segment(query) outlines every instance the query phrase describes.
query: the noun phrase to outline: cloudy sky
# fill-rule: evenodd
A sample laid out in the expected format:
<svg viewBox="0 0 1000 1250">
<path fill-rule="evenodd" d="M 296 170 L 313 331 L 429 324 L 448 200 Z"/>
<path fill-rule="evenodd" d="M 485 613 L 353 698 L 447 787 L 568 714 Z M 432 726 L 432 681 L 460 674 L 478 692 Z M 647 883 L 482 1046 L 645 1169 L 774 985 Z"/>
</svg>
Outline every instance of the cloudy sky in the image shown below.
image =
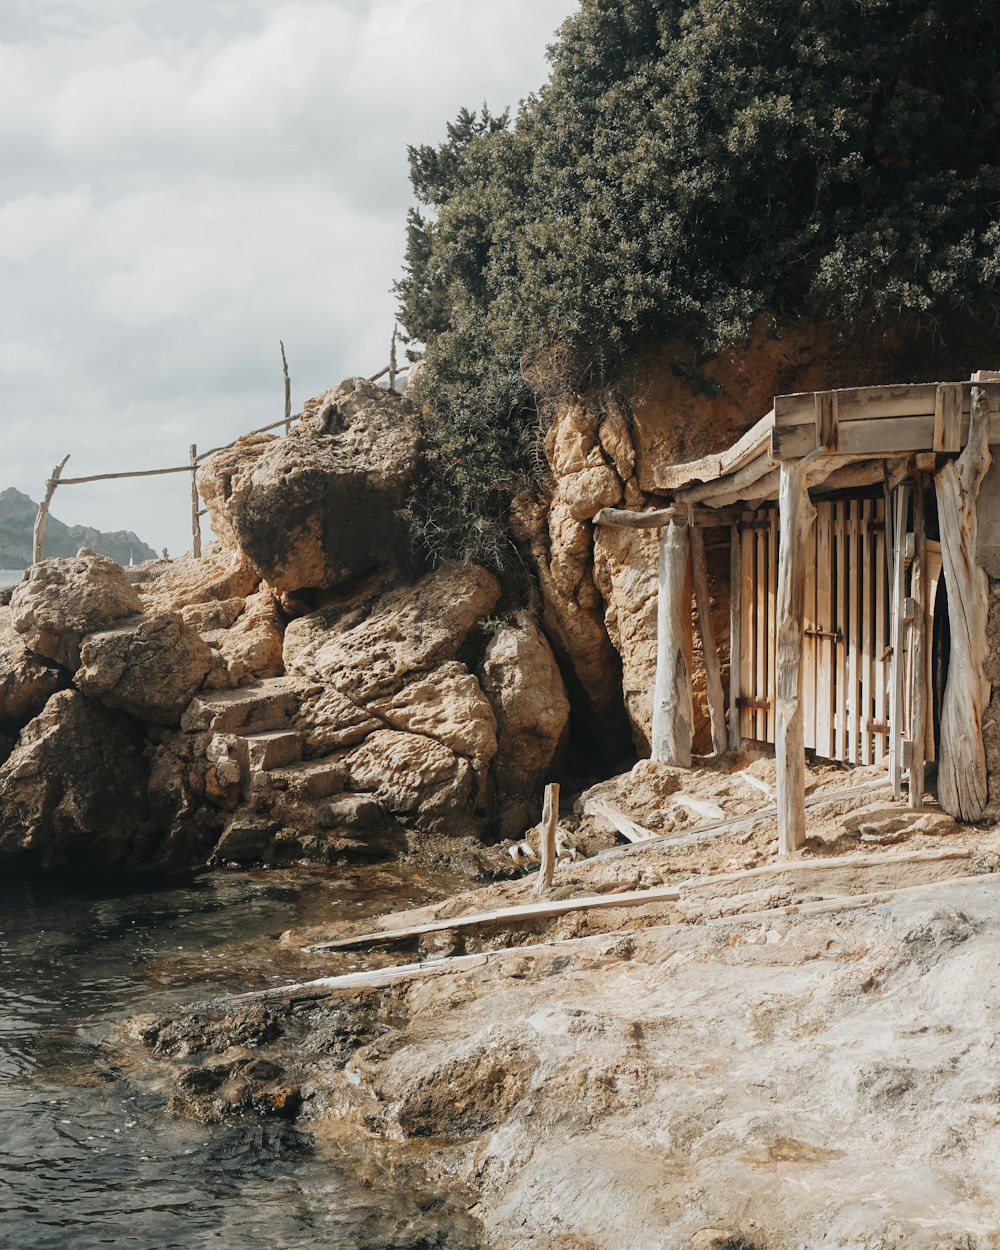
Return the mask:
<svg viewBox="0 0 1000 1250">
<path fill-rule="evenodd" d="M 438 141 L 461 105 L 512 105 L 546 79 L 545 47 L 577 0 L 2 0 L 0 7 L 0 489 L 14 485 L 37 499 L 53 463 L 71 453 L 65 476 L 184 463 L 191 441 L 208 448 L 282 415 L 279 337 L 287 344 L 295 406 L 348 375 L 373 373 L 386 363 L 395 307 L 389 289 L 400 268 L 409 195 L 405 145 Z M 52 511 L 66 522 L 133 529 L 150 544 L 179 553 L 189 546 L 187 478 L 180 476 L 63 488 Z"/>
</svg>

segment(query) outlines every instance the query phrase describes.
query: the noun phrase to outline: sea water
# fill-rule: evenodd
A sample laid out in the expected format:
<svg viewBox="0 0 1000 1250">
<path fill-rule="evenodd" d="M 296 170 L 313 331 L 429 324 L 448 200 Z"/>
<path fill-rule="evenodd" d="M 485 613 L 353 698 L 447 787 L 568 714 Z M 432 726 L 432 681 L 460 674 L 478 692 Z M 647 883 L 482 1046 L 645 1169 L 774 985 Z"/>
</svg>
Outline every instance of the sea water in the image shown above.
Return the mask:
<svg viewBox="0 0 1000 1250">
<path fill-rule="evenodd" d="M 307 1129 L 264 1119 L 214 1127 L 179 1119 L 166 1111 L 166 1094 L 117 1071 L 107 1041 L 128 1016 L 148 1011 L 163 1012 L 218 994 L 296 979 L 292 959 L 274 939 L 291 925 L 369 914 L 426 899 L 428 890 L 407 880 L 402 869 L 218 873 L 179 882 L 115 876 L 16 875 L 5 868 L 0 875 L 0 1245 L 6 1250 L 189 1250 L 212 1247 L 222 1250 L 472 1250 L 479 1238 L 425 1194 L 379 1189 L 377 1165 L 355 1169 L 315 1148 Z"/>
</svg>

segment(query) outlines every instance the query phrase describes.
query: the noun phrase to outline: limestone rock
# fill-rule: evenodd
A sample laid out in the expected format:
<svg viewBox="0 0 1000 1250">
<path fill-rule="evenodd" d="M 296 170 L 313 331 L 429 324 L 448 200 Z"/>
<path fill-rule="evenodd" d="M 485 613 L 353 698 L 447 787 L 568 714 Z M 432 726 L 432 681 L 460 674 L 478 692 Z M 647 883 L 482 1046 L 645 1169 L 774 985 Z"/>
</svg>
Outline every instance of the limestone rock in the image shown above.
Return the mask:
<svg viewBox="0 0 1000 1250">
<path fill-rule="evenodd" d="M 76 676 L 76 684 L 83 693 L 113 708 L 118 708 L 150 723 L 168 726 L 179 725 L 181 716 L 213 665 L 212 650 L 178 614 L 166 613 L 157 616 L 136 618 L 112 629 L 94 633 L 84 638 L 80 648 L 81 666 Z"/>
<path fill-rule="evenodd" d="M 81 552 L 77 557 L 43 561 L 33 566 L 15 589 L 10 605 L 12 626 L 22 636 L 29 649 L 75 671 L 80 662 L 80 641 L 85 635 L 107 628 L 123 618 L 136 614 L 140 609 L 139 599 L 121 567 L 108 557 Z"/>
<path fill-rule="evenodd" d="M 27 648 L 23 638 L 11 628 L 9 608 L 0 608 L 0 721 L 22 723 L 39 714 L 50 696 L 65 686 L 68 680 L 64 671 L 32 654 Z"/>
<path fill-rule="evenodd" d="M 0 770 L 0 852 L 24 855 L 48 864 L 89 860 L 109 862 L 139 861 L 149 858 L 155 847 L 154 831 L 149 818 L 147 795 L 148 772 L 138 732 L 127 718 L 85 698 L 76 691 L 66 690 L 52 696 L 42 713 L 28 724 L 9 758 Z"/>
<path fill-rule="evenodd" d="M 320 757 L 357 744 L 374 731 L 384 727 L 384 722 L 337 690 L 316 687 L 303 699 L 293 722 L 294 728 L 302 737 L 304 755 L 308 758 Z"/>
<path fill-rule="evenodd" d="M 216 532 L 245 552 L 261 576 L 280 594 L 292 594 L 305 588 L 334 588 L 384 565 L 404 562 L 410 541 L 401 506 L 418 464 L 420 442 L 415 410 L 403 397 L 356 378 L 304 406 L 302 423 L 287 437 L 265 441 L 246 439 L 206 460 L 197 477 Z"/>
<path fill-rule="evenodd" d="M 225 627 L 217 624 L 208 625 L 207 620 L 220 621 L 231 611 L 235 601 L 241 601 L 258 587 L 259 577 L 245 556 L 238 549 L 214 543 L 206 546 L 200 560 L 188 555 L 172 561 L 158 563 L 154 570 L 155 575 L 141 582 L 138 587 L 145 611 L 150 613 L 176 611 L 191 613 L 191 623 L 200 629 L 199 616 L 194 610 L 194 605 L 204 605 L 200 620 L 207 622 L 205 628 Z"/>
<path fill-rule="evenodd" d="M 472 766 L 441 743 L 417 734 L 380 730 L 372 734 L 348 756 L 353 788 L 371 793 L 385 809 L 397 816 L 420 816 L 424 821 L 433 822 L 435 818 L 452 817 L 467 807 L 472 797 L 474 780 Z"/>
<path fill-rule="evenodd" d="M 395 729 L 427 736 L 440 742 L 456 754 L 469 758 L 479 766 L 485 765 L 497 753 L 497 724 L 493 709 L 476 679 L 462 663 L 452 661 L 410 683 L 391 699 L 373 705 L 372 710 Z"/>
<path fill-rule="evenodd" d="M 264 586 L 240 603 L 241 611 L 229 626 L 205 633 L 206 640 L 216 647 L 225 662 L 230 677 L 238 683 L 254 679 L 281 676 L 284 671 L 282 654 L 283 632 L 278 608 L 271 590 Z"/>
<path fill-rule="evenodd" d="M 494 765 L 494 773 L 499 789 L 509 795 L 536 796 L 549 777 L 550 770 L 568 731 L 570 706 L 557 664 L 545 637 L 527 614 L 523 612 L 498 630 L 487 648 L 483 664 L 483 686 L 496 714 L 499 750 Z"/>
<path fill-rule="evenodd" d="M 500 595 L 499 585 L 488 571 L 476 565 L 449 563 L 427 574 L 414 585 L 391 591 L 365 603 L 321 610 L 289 623 L 284 635 L 284 660 L 287 671 L 327 684 L 360 704 L 396 694 L 410 675 L 424 672 L 454 658 L 473 628 L 495 607 Z"/>
</svg>

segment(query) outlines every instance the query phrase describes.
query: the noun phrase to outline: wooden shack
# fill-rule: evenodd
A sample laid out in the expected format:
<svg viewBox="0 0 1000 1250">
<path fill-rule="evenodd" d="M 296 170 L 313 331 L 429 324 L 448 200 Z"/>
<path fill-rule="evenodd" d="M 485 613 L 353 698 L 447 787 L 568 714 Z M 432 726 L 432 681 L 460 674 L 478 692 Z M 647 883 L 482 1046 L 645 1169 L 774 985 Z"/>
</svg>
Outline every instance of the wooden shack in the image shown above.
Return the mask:
<svg viewBox="0 0 1000 1250">
<path fill-rule="evenodd" d="M 693 606 L 702 636 L 714 750 L 734 749 L 747 739 L 775 744 L 780 850 L 791 852 L 805 841 L 805 752 L 851 765 L 886 764 L 896 797 L 921 805 L 928 762 L 936 762 L 938 801 L 959 820 L 981 820 L 989 802 L 983 729 L 992 686 L 984 668 L 991 651 L 987 638 L 990 573 L 1000 576 L 1000 467 L 992 471 L 991 445 L 1000 443 L 1000 372 L 980 371 L 970 381 L 856 388 L 778 396 L 772 409 L 729 449 L 694 462 L 659 466 L 654 477 L 665 506 L 649 512 L 603 509 L 595 523 L 661 529 L 657 653 L 652 742 L 654 760 L 689 767 L 694 724 L 691 687 Z M 730 533 L 730 670 L 728 700 L 722 687 L 718 644 L 711 632 L 703 530 L 721 525 Z"/>
</svg>

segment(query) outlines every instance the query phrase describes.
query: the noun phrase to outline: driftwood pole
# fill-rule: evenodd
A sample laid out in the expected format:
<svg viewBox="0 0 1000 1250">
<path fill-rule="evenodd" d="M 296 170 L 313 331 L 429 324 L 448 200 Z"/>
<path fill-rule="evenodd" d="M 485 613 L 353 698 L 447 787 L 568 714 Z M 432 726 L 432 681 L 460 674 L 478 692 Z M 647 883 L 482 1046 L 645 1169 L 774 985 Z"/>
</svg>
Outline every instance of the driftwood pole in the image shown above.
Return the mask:
<svg viewBox="0 0 1000 1250">
<path fill-rule="evenodd" d="M 559 799 L 560 787 L 558 783 L 552 783 L 545 786 L 541 830 L 541 863 L 535 885 L 535 893 L 540 896 L 549 890 L 552 884 L 556 860 L 556 834 L 559 812 Z"/>
<path fill-rule="evenodd" d="M 197 486 L 197 445 L 193 443 L 190 448 L 191 482 L 191 515 L 192 537 L 192 553 L 195 559 L 201 558 L 201 541 L 200 508 Z"/>
<path fill-rule="evenodd" d="M 991 465 L 988 406 L 985 389 L 972 385 L 969 441 L 957 460 L 946 463 L 935 477 L 943 568 L 946 581 L 951 642 L 951 654 L 941 716 L 938 797 L 943 809 L 960 820 L 973 821 L 983 818 L 988 796 L 985 751 L 982 732 L 983 713 L 990 697 L 990 682 L 982 670 L 989 653 L 986 632 L 988 608 L 988 578 L 976 560 L 977 532 L 977 499 L 981 483 Z"/>
<path fill-rule="evenodd" d="M 742 650 L 742 631 L 741 610 L 742 588 L 742 540 L 740 526 L 734 523 L 731 527 L 730 583 L 730 667 L 729 690 L 729 735 L 728 742 L 730 750 L 737 751 L 741 744 L 739 699 L 740 695 L 740 661 Z"/>
<path fill-rule="evenodd" d="M 283 341 L 279 340 L 282 363 L 284 387 L 284 426 L 286 435 L 290 432 L 291 426 L 291 383 Z"/>
<path fill-rule="evenodd" d="M 776 717 L 775 750 L 777 770 L 777 798 L 779 853 L 787 855 L 805 844 L 805 779 L 802 657 L 804 618 L 806 542 L 816 512 L 808 496 L 806 464 L 802 461 L 786 461 L 780 465 L 779 492 L 780 547 L 779 551 L 776 614 Z"/>
<path fill-rule="evenodd" d="M 889 737 L 889 771 L 895 800 L 902 798 L 903 742 L 906 736 L 902 721 L 905 672 L 905 641 L 907 629 L 904 610 L 906 579 L 906 542 L 910 489 L 909 485 L 905 483 L 898 486 L 892 499 L 893 507 L 892 550 L 893 554 L 891 608 L 892 614 L 891 647 Z M 889 525 L 889 507 L 886 511 L 886 524 Z"/>
<path fill-rule="evenodd" d="M 703 534 L 699 528 L 690 526 L 690 538 L 693 588 L 703 652 L 713 749 L 714 754 L 721 755 L 727 750 L 727 733 L 725 717 L 725 704 L 718 653 L 710 613 L 710 602 Z"/>
<path fill-rule="evenodd" d="M 690 767 L 692 758 L 693 716 L 691 681 L 692 624 L 690 574 L 690 548 L 689 527 L 686 521 L 674 519 L 664 528 L 660 537 L 657 624 L 657 652 L 652 721 L 652 760 L 680 767 Z"/>
<path fill-rule="evenodd" d="M 51 477 L 46 481 L 46 489 L 38 511 L 34 528 L 33 541 L 33 562 L 37 563 L 44 558 L 44 537 L 51 501 L 57 488 L 62 471 L 70 457 L 68 453 L 60 463 L 53 468 Z"/>
<path fill-rule="evenodd" d="M 919 473 L 914 476 L 914 551 L 911 569 L 911 595 L 914 602 L 911 647 L 911 724 L 910 728 L 911 754 L 909 772 L 908 799 L 910 808 L 920 807 L 923 801 L 926 751 L 926 725 L 928 698 L 927 631 L 929 609 L 926 534 L 924 507 L 925 477 Z"/>
<path fill-rule="evenodd" d="M 388 390 L 395 391 L 396 387 L 397 371 L 397 348 L 398 326 L 394 325 L 390 347 Z"/>
</svg>

